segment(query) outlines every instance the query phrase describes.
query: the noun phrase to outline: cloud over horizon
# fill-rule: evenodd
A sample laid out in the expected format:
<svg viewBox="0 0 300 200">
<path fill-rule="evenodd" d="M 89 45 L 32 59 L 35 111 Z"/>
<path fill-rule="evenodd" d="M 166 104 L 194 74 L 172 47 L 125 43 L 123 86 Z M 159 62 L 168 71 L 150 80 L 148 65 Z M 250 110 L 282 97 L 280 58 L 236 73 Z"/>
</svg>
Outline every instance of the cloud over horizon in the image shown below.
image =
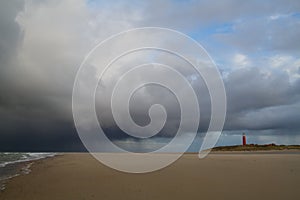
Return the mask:
<svg viewBox="0 0 300 200">
<path fill-rule="evenodd" d="M 252 137 L 257 136 L 252 142 L 267 142 L 266 137 L 291 138 L 281 142 L 299 144 L 300 140 L 300 45 L 298 37 L 300 30 L 300 3 L 296 1 L 261 1 L 242 2 L 231 0 L 226 0 L 216 3 L 205 1 L 144 1 L 130 2 L 118 1 L 114 2 L 102 1 L 67 0 L 61 1 L 16 1 L 0 1 L 0 151 L 68 151 L 84 149 L 76 132 L 72 116 L 72 89 L 76 73 L 84 57 L 96 44 L 112 35 L 131 28 L 150 26 L 164 27 L 178 30 L 188 35 L 204 46 L 218 66 L 223 78 L 227 95 L 227 115 L 224 131 L 228 137 L 247 130 Z M 148 87 L 136 93 L 131 109 L 133 118 L 139 125 L 149 124 L 148 107 L 154 103 L 160 103 L 166 107 L 169 117 L 166 125 L 160 135 L 161 140 L 156 141 L 156 145 L 174 135 L 180 119 L 177 100 L 163 88 Z M 173 67 L 181 70 L 192 84 L 200 100 L 201 118 L 199 132 L 206 131 L 210 118 L 210 103 L 205 85 L 202 79 L 193 75 L 193 70 L 183 63 L 171 62 L 171 58 L 163 54 L 152 54 L 159 60 L 171 63 Z M 98 113 L 104 124 L 107 135 L 118 143 L 131 143 L 131 139 L 119 130 L 112 118 L 106 103 L 100 103 Z M 123 72 L 119 67 L 140 57 L 137 53 L 134 57 L 121 60 L 118 65 L 108 72 L 104 80 L 106 89 L 110 88 Z M 141 143 L 137 148 L 147 148 L 152 142 Z M 157 72 L 164 74 L 168 79 L 168 74 L 162 70 Z M 107 98 L 100 92 L 98 98 Z"/>
</svg>

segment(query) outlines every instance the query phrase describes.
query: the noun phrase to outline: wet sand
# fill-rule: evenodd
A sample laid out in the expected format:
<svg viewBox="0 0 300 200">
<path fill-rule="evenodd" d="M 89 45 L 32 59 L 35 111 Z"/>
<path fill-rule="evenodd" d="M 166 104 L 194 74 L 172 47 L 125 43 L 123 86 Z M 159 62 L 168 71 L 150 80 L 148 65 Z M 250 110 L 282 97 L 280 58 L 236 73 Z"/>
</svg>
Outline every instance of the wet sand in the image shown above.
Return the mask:
<svg viewBox="0 0 300 200">
<path fill-rule="evenodd" d="M 213 153 L 204 159 L 198 159 L 197 154 L 186 154 L 170 166 L 161 170 L 155 172 L 144 174 L 129 174 L 116 171 L 105 166 L 100 163 L 88 154 L 66 154 L 42 160 L 36 161 L 31 168 L 32 172 L 27 175 L 23 175 L 13 178 L 8 182 L 4 191 L 0 192 L 0 199 L 11 200 L 40 200 L 49 199 L 68 200 L 66 199 L 79 200 L 100 199 L 107 200 L 114 199 L 118 200 L 135 199 L 141 200 L 146 199 L 152 200 L 201 199 L 278 199 L 297 199 L 300 195 L 299 184 L 300 186 L 300 153 L 289 154 L 275 153 L 269 154 L 259 153 L 246 154 L 222 153 Z"/>
</svg>

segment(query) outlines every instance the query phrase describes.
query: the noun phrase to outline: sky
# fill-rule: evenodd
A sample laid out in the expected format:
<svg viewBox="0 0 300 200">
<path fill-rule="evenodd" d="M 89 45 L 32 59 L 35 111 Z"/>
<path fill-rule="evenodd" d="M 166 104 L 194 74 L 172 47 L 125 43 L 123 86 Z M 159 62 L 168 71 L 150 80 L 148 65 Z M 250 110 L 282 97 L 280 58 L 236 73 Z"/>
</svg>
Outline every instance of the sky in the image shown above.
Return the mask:
<svg viewBox="0 0 300 200">
<path fill-rule="evenodd" d="M 114 34 L 134 28 L 145 27 L 162 27 L 177 30 L 187 35 L 202 45 L 213 59 L 221 74 L 225 87 L 227 99 L 227 110 L 224 128 L 217 145 L 236 145 L 241 143 L 241 134 L 245 132 L 250 143 L 300 144 L 300 2 L 296 0 L 239 1 L 235 0 L 209 1 L 172 0 L 160 1 L 140 1 L 54 0 L 32 1 L 12 0 L 0 2 L 0 151 L 80 151 L 85 149 L 80 140 L 75 127 L 72 114 L 72 91 L 77 71 L 86 54 L 97 44 Z M 148 108 L 152 103 L 160 103 L 165 106 L 169 117 L 163 129 L 156 138 L 137 140 L 123 133 L 113 120 L 105 92 L 96 94 L 98 118 L 108 138 L 121 147 L 135 151 L 149 151 L 161 147 L 173 137 L 180 121 L 180 113 L 177 102 L 172 94 L 160 88 L 151 87 L 136 93 L 136 97 L 131 104 L 133 120 L 142 125 L 149 123 Z M 183 74 L 191 81 L 197 95 L 201 112 L 201 119 L 199 123 L 198 135 L 189 151 L 198 151 L 203 134 L 207 128 L 210 117 L 210 104 L 205 85 L 201 78 L 193 76 L 193 72 L 178 61 L 172 64 L 176 68 L 182 67 Z M 120 61 L 119 65 L 110 70 L 104 80 L 105 89 L 111 88 L 125 68 L 120 69 L 121 63 L 133 62 L 138 58 L 147 58 L 137 54 Z M 151 53 L 151 56 L 164 61 L 168 60 L 168 55 Z M 159 71 L 168 80 L 167 72 Z M 131 38 L 127 42 L 134 42 L 138 38 Z"/>
</svg>

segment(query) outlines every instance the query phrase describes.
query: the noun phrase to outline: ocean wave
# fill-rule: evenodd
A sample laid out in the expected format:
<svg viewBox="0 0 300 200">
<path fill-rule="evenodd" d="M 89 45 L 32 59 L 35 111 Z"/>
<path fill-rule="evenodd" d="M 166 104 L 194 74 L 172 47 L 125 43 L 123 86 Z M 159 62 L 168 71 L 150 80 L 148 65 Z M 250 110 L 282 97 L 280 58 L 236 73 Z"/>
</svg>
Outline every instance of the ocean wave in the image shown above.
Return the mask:
<svg viewBox="0 0 300 200">
<path fill-rule="evenodd" d="M 17 163 L 30 161 L 37 160 L 49 157 L 52 157 L 58 154 L 56 153 L 15 153 L 3 152 L 5 153 L 0 153 L 0 167 L 4 167 L 9 164 L 12 164 Z"/>
<path fill-rule="evenodd" d="M 2 152 L 4 153 L 0 153 L 0 192 L 5 189 L 5 185 L 6 181 L 10 179 L 20 175 L 21 174 L 28 174 L 31 172 L 30 168 L 33 163 L 34 162 L 30 162 L 33 161 L 45 158 L 52 157 L 58 154 L 59 153 L 18 153 Z M 20 164 L 24 162 L 29 162 L 24 165 L 17 165 Z M 21 166 L 21 168 L 19 167 L 17 166 Z"/>
</svg>

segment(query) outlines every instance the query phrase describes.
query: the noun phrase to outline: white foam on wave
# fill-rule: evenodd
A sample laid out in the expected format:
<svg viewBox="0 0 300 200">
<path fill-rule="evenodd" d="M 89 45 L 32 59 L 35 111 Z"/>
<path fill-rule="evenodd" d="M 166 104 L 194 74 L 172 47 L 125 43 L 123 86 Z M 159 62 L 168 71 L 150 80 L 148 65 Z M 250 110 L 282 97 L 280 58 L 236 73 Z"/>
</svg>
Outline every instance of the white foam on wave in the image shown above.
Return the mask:
<svg viewBox="0 0 300 200">
<path fill-rule="evenodd" d="M 21 155 L 21 159 L 13 161 L 9 161 L 2 163 L 0 163 L 0 167 L 4 167 L 8 165 L 9 164 L 20 163 L 25 162 L 29 162 L 29 163 L 22 167 L 21 171 L 18 172 L 12 175 L 0 176 L 0 192 L 4 190 L 5 190 L 5 185 L 6 181 L 22 174 L 29 174 L 31 171 L 30 167 L 31 167 L 34 162 L 30 162 L 31 161 L 33 161 L 45 158 L 53 157 L 59 154 L 57 153 L 23 153 L 25 154 Z M 9 154 L 13 154 L 11 153 L 2 153 L 7 155 Z"/>
<path fill-rule="evenodd" d="M 13 164 L 16 163 L 32 161 L 41 159 L 49 157 L 52 157 L 58 154 L 56 153 L 24 153 L 21 158 L 22 159 L 12 161 L 8 161 L 6 162 L 0 163 L 0 167 L 4 167 L 9 164 Z M 7 154 L 11 154 L 6 152 L 3 154 L 9 155 Z"/>
</svg>

